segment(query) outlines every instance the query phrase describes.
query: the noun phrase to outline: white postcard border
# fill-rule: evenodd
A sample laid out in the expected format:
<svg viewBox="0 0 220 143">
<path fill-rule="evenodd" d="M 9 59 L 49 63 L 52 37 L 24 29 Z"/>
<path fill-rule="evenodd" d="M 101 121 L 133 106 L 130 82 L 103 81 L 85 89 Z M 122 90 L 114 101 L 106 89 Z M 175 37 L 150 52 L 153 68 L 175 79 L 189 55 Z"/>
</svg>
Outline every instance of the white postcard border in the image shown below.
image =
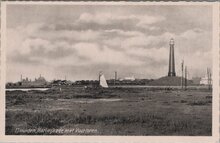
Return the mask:
<svg viewBox="0 0 220 143">
<path fill-rule="evenodd" d="M 0 101 L 1 108 L 0 109 L 0 142 L 78 142 L 106 142 L 110 143 L 114 142 L 139 143 L 147 142 L 154 143 L 159 143 L 165 142 L 163 143 L 179 142 L 202 143 L 206 143 L 211 142 L 215 143 L 219 142 L 219 3 L 215 2 L 209 3 L 211 2 L 33 2 L 29 1 L 27 2 L 23 1 L 21 2 L 16 1 L 12 2 L 1 2 L 1 72 Z M 212 111 L 213 115 L 212 122 L 213 120 L 212 129 L 212 136 L 56 136 L 54 135 L 50 136 L 42 135 L 44 136 L 35 135 L 33 136 L 29 135 L 22 136 L 24 135 L 5 135 L 5 91 L 6 63 L 6 6 L 9 4 L 34 4 L 51 5 L 49 4 L 57 5 L 61 4 L 66 5 L 72 4 L 73 5 L 79 4 L 100 5 L 161 5 L 211 5 L 213 8 L 213 100 L 213 107 Z"/>
</svg>

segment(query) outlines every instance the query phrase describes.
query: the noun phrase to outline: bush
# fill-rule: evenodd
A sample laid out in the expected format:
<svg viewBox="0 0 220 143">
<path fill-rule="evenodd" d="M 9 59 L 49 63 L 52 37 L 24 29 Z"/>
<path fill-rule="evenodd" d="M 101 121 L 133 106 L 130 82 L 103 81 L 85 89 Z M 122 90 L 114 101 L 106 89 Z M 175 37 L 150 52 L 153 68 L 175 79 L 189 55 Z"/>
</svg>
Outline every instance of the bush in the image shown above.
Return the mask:
<svg viewBox="0 0 220 143">
<path fill-rule="evenodd" d="M 207 96 L 204 98 L 208 99 L 212 99 L 212 96 Z"/>
<path fill-rule="evenodd" d="M 179 101 L 182 103 L 186 103 L 188 101 L 184 100 Z"/>
<path fill-rule="evenodd" d="M 187 105 L 196 106 L 196 105 L 199 106 L 208 105 L 210 103 L 207 101 L 194 101 L 192 102 L 191 102 Z"/>
</svg>

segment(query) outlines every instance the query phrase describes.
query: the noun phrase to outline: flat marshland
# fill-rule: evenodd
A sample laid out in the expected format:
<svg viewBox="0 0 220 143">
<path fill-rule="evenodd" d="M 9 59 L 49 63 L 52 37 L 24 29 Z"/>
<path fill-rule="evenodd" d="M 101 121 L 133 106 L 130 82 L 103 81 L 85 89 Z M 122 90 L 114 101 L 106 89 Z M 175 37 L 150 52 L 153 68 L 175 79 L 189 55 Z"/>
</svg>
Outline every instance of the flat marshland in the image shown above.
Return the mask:
<svg viewBox="0 0 220 143">
<path fill-rule="evenodd" d="M 21 135 L 27 134 L 36 135 L 42 134 L 47 135 L 132 135 L 147 136 L 172 135 L 195 136 L 211 136 L 212 128 L 212 92 L 206 89 L 184 90 L 175 89 L 171 90 L 163 89 L 141 88 L 122 88 L 94 89 L 79 87 L 67 86 L 63 86 L 61 92 L 59 87 L 50 89 L 46 91 L 6 91 L 6 135 L 12 135 L 16 134 Z"/>
</svg>

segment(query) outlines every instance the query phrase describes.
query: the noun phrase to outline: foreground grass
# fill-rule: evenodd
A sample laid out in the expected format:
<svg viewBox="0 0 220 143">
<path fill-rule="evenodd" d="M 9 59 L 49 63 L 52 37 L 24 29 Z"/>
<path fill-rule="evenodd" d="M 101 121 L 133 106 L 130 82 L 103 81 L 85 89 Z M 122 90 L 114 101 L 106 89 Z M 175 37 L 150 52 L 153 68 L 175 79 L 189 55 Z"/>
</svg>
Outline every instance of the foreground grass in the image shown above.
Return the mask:
<svg viewBox="0 0 220 143">
<path fill-rule="evenodd" d="M 86 135 L 199 135 L 204 136 L 211 135 L 211 110 L 212 100 L 211 93 L 207 91 L 174 91 L 152 90 L 142 88 L 140 89 L 112 89 L 100 91 L 96 90 L 87 90 L 80 88 L 65 88 L 60 93 L 57 89 L 41 92 L 37 91 L 23 92 L 8 92 L 6 98 L 6 110 L 6 134 L 65 134 L 63 133 L 34 132 L 29 133 L 17 132 L 16 129 L 74 129 L 78 128 L 85 129 L 95 129 L 98 131 L 94 133 L 76 132 L 69 133 L 67 134 Z M 103 98 L 118 98 L 122 99 L 121 101 L 113 102 L 76 103 L 75 100 L 88 99 L 100 99 Z"/>
</svg>

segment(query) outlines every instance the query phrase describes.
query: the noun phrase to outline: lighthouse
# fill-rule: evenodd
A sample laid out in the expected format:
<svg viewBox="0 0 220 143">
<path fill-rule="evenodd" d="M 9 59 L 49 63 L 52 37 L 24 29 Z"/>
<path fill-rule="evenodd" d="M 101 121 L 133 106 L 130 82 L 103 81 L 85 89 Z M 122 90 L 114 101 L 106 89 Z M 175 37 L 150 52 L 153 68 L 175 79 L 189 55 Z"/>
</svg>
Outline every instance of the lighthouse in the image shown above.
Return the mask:
<svg viewBox="0 0 220 143">
<path fill-rule="evenodd" d="M 170 48 L 169 61 L 169 68 L 168 75 L 169 77 L 176 76 L 175 69 L 175 64 L 174 49 L 174 41 L 173 37 L 170 41 L 169 46 L 170 44 Z"/>
</svg>

